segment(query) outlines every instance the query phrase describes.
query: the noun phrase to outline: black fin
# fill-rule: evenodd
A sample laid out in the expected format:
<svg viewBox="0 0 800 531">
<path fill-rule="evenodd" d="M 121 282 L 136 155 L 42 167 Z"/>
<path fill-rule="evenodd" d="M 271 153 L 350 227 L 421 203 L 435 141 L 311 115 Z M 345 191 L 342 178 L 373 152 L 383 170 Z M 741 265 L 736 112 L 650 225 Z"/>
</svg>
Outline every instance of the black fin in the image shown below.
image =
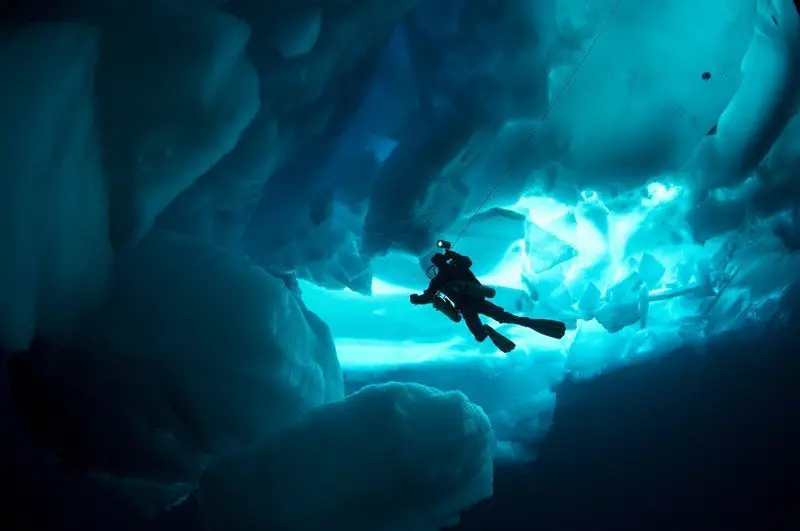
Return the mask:
<svg viewBox="0 0 800 531">
<path fill-rule="evenodd" d="M 512 351 L 516 348 L 516 344 L 512 341 L 495 330 L 487 325 L 483 325 L 489 337 L 495 346 L 504 353 L 508 353 Z"/>
<path fill-rule="evenodd" d="M 559 339 L 563 338 L 566 332 L 566 324 L 562 322 L 548 319 L 541 319 L 521 318 L 519 322 L 521 325 L 531 329 L 541 334 L 555 339 Z"/>
</svg>

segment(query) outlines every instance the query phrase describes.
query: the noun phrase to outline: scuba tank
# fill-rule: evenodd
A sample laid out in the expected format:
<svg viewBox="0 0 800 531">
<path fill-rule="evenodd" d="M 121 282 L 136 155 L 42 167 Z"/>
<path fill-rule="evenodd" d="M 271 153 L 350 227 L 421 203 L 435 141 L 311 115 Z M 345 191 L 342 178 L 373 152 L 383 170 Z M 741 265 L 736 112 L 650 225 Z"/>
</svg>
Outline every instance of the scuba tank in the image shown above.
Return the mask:
<svg viewBox="0 0 800 531">
<path fill-rule="evenodd" d="M 441 294 L 438 293 L 434 296 L 432 304 L 434 308 L 447 316 L 452 321 L 456 323 L 460 322 L 462 318 L 460 314 L 453 304 Z"/>
<path fill-rule="evenodd" d="M 496 295 L 496 291 L 493 287 L 486 286 L 478 282 L 457 281 L 453 283 L 452 286 L 455 291 L 477 298 L 494 298 Z M 442 249 L 446 252 L 451 249 L 452 245 L 449 241 L 443 240 L 437 240 L 436 244 L 437 248 Z M 427 268 L 426 275 L 429 278 L 433 278 L 431 271 L 436 267 L 432 265 Z"/>
<path fill-rule="evenodd" d="M 454 290 L 467 295 L 480 298 L 494 298 L 496 295 L 496 291 L 494 288 L 473 282 L 465 282 L 459 281 L 452 284 Z"/>
</svg>

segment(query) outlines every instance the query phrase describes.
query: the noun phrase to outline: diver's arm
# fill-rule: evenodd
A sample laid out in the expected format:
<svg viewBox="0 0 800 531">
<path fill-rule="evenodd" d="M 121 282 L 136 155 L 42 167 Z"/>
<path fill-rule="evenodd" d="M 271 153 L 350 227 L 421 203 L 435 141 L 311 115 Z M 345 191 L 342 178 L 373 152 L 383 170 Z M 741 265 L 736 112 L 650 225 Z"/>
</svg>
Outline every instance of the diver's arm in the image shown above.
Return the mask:
<svg viewBox="0 0 800 531">
<path fill-rule="evenodd" d="M 412 303 L 417 304 L 425 304 L 433 302 L 434 297 L 444 283 L 443 279 L 438 275 L 431 280 L 428 288 L 421 294 L 412 294 L 410 297 Z"/>
</svg>

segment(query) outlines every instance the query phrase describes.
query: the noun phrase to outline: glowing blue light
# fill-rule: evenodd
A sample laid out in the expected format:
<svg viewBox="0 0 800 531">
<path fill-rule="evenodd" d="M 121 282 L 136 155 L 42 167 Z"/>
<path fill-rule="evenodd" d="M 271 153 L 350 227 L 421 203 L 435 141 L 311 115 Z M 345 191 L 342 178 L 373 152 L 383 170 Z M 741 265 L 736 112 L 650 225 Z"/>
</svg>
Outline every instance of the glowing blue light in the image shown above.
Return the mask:
<svg viewBox="0 0 800 531">
<path fill-rule="evenodd" d="M 668 203 L 673 201 L 683 192 L 682 188 L 676 185 L 666 184 L 659 182 L 651 182 L 646 188 L 648 196 L 642 200 L 643 206 L 654 207 L 664 203 Z"/>
<path fill-rule="evenodd" d="M 373 296 L 404 295 L 414 293 L 414 290 L 406 287 L 398 286 L 383 281 L 379 278 L 374 276 L 371 287 L 371 291 Z"/>
<path fill-rule="evenodd" d="M 652 286 L 645 331 L 638 322 L 612 335 L 597 320 L 577 320 L 577 326 L 560 341 L 545 337 L 523 328 L 492 323 L 518 345 L 513 356 L 560 356 L 570 364 L 604 364 L 603 360 L 633 355 L 644 356 L 675 346 L 694 334 L 680 331 L 680 323 L 699 317 L 710 289 L 696 284 L 697 272 L 683 273 L 684 284 L 676 281 L 678 270 L 710 258 L 720 250 L 723 239 L 695 245 L 684 227 L 681 207 L 666 217 L 648 218 L 665 205 L 690 200 L 683 188 L 668 181 L 650 182 L 638 205 L 621 213 L 609 212 L 600 193 L 586 190 L 579 205 L 566 205 L 551 198 L 526 195 L 508 208 L 524 215 L 525 237 L 512 242 L 493 268 L 480 276 L 482 281 L 499 289 L 497 302 L 514 312 L 529 311 L 543 302 L 531 302 L 526 310 L 511 305 L 515 297 L 526 298 L 532 282 L 560 282 L 573 299 L 573 312 L 584 287 L 591 282 L 603 298 L 609 288 L 626 278 L 639 267 L 642 251 L 647 252 L 665 268 L 660 285 Z M 334 334 L 342 366 L 348 370 L 368 370 L 372 368 L 439 361 L 470 359 L 491 361 L 506 359 L 489 342 L 477 343 L 463 324 L 455 324 L 429 306 L 414 306 L 409 303 L 408 294 L 421 292 L 429 283 L 419 263 L 413 258 L 375 262 L 371 297 L 345 291 L 332 292 L 310 285 L 303 287 L 304 299 L 330 326 Z M 530 238 L 544 231 L 575 250 L 575 254 L 540 275 L 531 270 L 537 248 Z M 653 243 L 648 248 L 646 236 L 637 254 L 629 254 L 627 242 L 643 227 L 653 232 Z M 590 203 L 603 207 L 608 212 L 600 226 L 586 216 L 594 215 L 580 206 Z M 666 244 L 657 237 L 666 230 L 678 231 L 683 241 L 679 244 Z M 542 317 L 559 317 L 544 305 Z M 473 251 L 471 257 L 476 264 L 482 264 L 482 257 Z"/>
</svg>

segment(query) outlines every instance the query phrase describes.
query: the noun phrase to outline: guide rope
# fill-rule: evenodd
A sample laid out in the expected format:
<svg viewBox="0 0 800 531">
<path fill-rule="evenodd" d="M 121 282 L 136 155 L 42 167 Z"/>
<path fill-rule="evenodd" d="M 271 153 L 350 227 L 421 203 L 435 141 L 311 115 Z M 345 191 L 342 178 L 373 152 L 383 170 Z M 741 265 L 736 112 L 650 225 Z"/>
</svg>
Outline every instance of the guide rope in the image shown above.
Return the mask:
<svg viewBox="0 0 800 531">
<path fill-rule="evenodd" d="M 526 138 L 525 141 L 517 151 L 514 156 L 510 157 L 510 161 L 520 158 L 536 135 L 550 114 L 578 74 L 600 38 L 620 7 L 622 0 L 617 1 L 574 70 L 571 74 L 562 88 L 548 107 L 542 117 Z M 508 174 L 510 170 L 511 165 L 509 162 L 501 175 L 495 182 L 482 202 L 469 219 L 457 237 L 452 244 L 453 248 L 465 233 L 477 215 L 478 215 L 494 193 L 499 185 Z"/>
</svg>

